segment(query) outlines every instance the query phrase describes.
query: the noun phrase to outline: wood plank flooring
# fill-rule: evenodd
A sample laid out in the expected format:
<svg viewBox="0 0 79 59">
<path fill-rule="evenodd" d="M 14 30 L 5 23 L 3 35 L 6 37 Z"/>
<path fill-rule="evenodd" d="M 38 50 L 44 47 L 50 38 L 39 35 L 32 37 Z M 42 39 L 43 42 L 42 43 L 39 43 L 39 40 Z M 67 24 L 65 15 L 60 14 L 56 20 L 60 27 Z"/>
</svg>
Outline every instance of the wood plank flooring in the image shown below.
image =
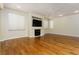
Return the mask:
<svg viewBox="0 0 79 59">
<path fill-rule="evenodd" d="M 65 36 L 52 34 L 47 34 L 42 37 L 32 38 L 20 38 L 8 40 L 1 42 L 0 43 L 0 54 L 3 55 L 73 55 L 71 54 L 76 55 L 78 55 L 79 53 L 79 38 Z"/>
</svg>

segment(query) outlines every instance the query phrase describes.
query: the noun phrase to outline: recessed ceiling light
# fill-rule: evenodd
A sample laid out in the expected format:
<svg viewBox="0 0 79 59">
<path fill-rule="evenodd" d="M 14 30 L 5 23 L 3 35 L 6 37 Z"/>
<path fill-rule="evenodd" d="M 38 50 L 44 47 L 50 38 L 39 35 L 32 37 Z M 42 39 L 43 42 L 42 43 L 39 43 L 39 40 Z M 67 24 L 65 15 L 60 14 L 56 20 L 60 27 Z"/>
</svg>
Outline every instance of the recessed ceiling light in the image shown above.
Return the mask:
<svg viewBox="0 0 79 59">
<path fill-rule="evenodd" d="M 21 6 L 17 6 L 17 8 L 21 8 Z"/>
<path fill-rule="evenodd" d="M 79 10 L 75 10 L 74 13 L 79 13 Z"/>
<path fill-rule="evenodd" d="M 61 14 L 59 15 L 57 16 L 64 16 Z"/>
</svg>

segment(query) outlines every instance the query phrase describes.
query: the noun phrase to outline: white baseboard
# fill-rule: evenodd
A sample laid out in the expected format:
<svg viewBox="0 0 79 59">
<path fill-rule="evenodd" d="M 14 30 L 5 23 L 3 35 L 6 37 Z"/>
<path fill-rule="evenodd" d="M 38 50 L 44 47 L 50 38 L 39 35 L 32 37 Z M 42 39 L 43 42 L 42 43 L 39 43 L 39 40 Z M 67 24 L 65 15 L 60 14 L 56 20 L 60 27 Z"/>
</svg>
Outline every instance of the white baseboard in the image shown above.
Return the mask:
<svg viewBox="0 0 79 59">
<path fill-rule="evenodd" d="M 0 40 L 0 41 L 4 41 L 8 39 L 4 38 Z"/>
<path fill-rule="evenodd" d="M 49 33 L 52 34 L 63 35 L 67 36 L 78 37 L 79 37 L 79 35 L 76 35 L 68 34 L 56 33 Z"/>
<path fill-rule="evenodd" d="M 21 36 L 19 37 L 13 37 L 5 38 L 0 40 L 1 41 L 9 40 L 17 38 L 28 37 L 26 36 Z M 37 36 L 27 36 L 31 38 L 35 37 Z M 41 36 L 43 36 L 42 34 Z"/>
<path fill-rule="evenodd" d="M 22 36 L 20 37 L 16 37 L 4 38 L 0 40 L 1 41 L 9 40 L 17 38 L 27 37 L 26 36 Z"/>
</svg>

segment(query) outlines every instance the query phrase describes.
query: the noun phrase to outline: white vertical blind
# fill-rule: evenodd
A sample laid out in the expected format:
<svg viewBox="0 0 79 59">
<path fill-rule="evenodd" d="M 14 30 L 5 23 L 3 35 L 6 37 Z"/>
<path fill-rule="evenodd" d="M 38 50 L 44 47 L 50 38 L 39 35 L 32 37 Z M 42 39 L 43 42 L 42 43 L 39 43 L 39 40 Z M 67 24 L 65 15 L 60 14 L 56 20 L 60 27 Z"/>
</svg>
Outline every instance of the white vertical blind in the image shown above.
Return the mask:
<svg viewBox="0 0 79 59">
<path fill-rule="evenodd" d="M 25 17 L 21 15 L 12 13 L 9 13 L 8 16 L 8 22 L 9 30 L 24 30 L 25 28 L 24 29 L 25 23 Z"/>
</svg>

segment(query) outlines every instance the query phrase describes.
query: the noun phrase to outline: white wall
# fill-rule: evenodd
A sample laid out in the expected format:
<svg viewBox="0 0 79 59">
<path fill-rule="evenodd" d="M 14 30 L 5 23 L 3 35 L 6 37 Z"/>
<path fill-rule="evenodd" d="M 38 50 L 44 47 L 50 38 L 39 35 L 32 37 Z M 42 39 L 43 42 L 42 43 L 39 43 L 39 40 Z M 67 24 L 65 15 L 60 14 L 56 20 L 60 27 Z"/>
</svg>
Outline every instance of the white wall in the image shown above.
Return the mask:
<svg viewBox="0 0 79 59">
<path fill-rule="evenodd" d="M 5 39 L 7 34 L 6 33 L 6 23 L 5 25 L 6 21 L 5 20 L 6 18 L 4 10 L 1 10 L 1 15 L 0 16 L 1 24 L 0 22 L 1 26 L 0 28 L 1 32 L 1 36 L 0 40 L 4 40 Z M 4 18 L 4 16 L 5 16 L 5 17 Z"/>
<path fill-rule="evenodd" d="M 34 29 L 41 29 L 41 36 L 44 35 L 44 28 L 42 27 L 32 27 L 32 16 L 33 16 L 41 18 L 43 18 L 43 16 L 35 14 L 23 12 L 15 10 L 8 9 L 4 9 L 3 11 L 2 9 L 1 20 L 1 25 L 2 35 L 5 37 L 1 40 L 13 39 L 14 38 L 27 37 L 34 37 Z M 8 25 L 9 27 L 8 22 L 9 17 L 8 19 L 8 13 L 12 13 L 21 15 L 25 17 L 25 30 L 9 30 L 9 29 Z M 13 20 L 13 19 L 12 18 L 12 20 Z M 42 19 L 42 20 L 43 20 L 44 19 Z M 18 24 L 19 26 L 19 23 Z"/>
<path fill-rule="evenodd" d="M 53 18 L 54 24 L 54 28 L 50 30 L 49 29 L 49 33 L 58 34 L 64 35 L 75 36 L 79 37 L 79 14 L 76 15 L 66 16 L 60 18 L 54 19 Z"/>
<path fill-rule="evenodd" d="M 2 14 L 1 19 L 2 17 L 1 21 L 2 19 L 1 24 L 2 24 L 1 27 L 3 33 L 1 34 L 3 35 L 5 39 L 3 39 L 3 40 L 15 38 L 22 37 L 27 37 L 28 35 L 28 17 L 27 13 L 21 12 L 22 11 L 18 11 L 6 9 L 2 11 Z M 25 26 L 25 30 L 21 30 L 17 31 L 18 30 L 13 31 L 9 31 L 8 28 L 8 13 L 13 13 L 23 15 L 25 18 L 25 23 L 26 21 Z M 19 24 L 18 23 L 18 25 L 19 25 Z"/>
<path fill-rule="evenodd" d="M 48 18 L 44 17 L 43 21 L 43 25 L 44 33 L 49 33 L 49 27 L 48 29 L 49 25 Z"/>
<path fill-rule="evenodd" d="M 44 24 L 47 24 L 47 22 L 44 21 L 49 19 L 47 18 L 45 18 L 43 16 L 35 14 L 27 13 L 19 11 L 12 10 L 6 9 L 2 11 L 1 10 L 0 17 L 0 22 L 1 20 L 0 26 L 1 24 L 0 29 L 0 35 L 1 33 L 0 38 L 1 36 L 0 40 L 10 39 L 14 38 L 23 37 L 34 37 L 34 29 L 41 29 L 42 30 L 41 34 L 42 33 L 41 35 L 45 35 L 43 34 L 48 33 L 59 34 L 63 35 L 78 36 L 79 38 L 79 14 L 70 16 L 65 16 L 60 18 L 52 19 L 54 22 L 54 28 L 52 29 L 51 30 L 49 26 L 48 28 L 49 24 L 49 22 L 48 25 L 46 25 Z M 8 13 L 12 13 L 19 14 L 25 16 L 25 27 L 26 29 L 25 30 L 15 31 L 8 31 Z M 35 27 L 37 28 L 33 27 L 32 26 L 32 17 L 30 16 L 37 16 L 35 17 L 43 18 L 42 21 L 43 21 L 43 27 L 37 27 L 39 28 Z M 44 28 L 44 25 L 46 26 Z"/>
<path fill-rule="evenodd" d="M 0 41 L 1 39 L 1 9 L 0 11 Z"/>
</svg>

